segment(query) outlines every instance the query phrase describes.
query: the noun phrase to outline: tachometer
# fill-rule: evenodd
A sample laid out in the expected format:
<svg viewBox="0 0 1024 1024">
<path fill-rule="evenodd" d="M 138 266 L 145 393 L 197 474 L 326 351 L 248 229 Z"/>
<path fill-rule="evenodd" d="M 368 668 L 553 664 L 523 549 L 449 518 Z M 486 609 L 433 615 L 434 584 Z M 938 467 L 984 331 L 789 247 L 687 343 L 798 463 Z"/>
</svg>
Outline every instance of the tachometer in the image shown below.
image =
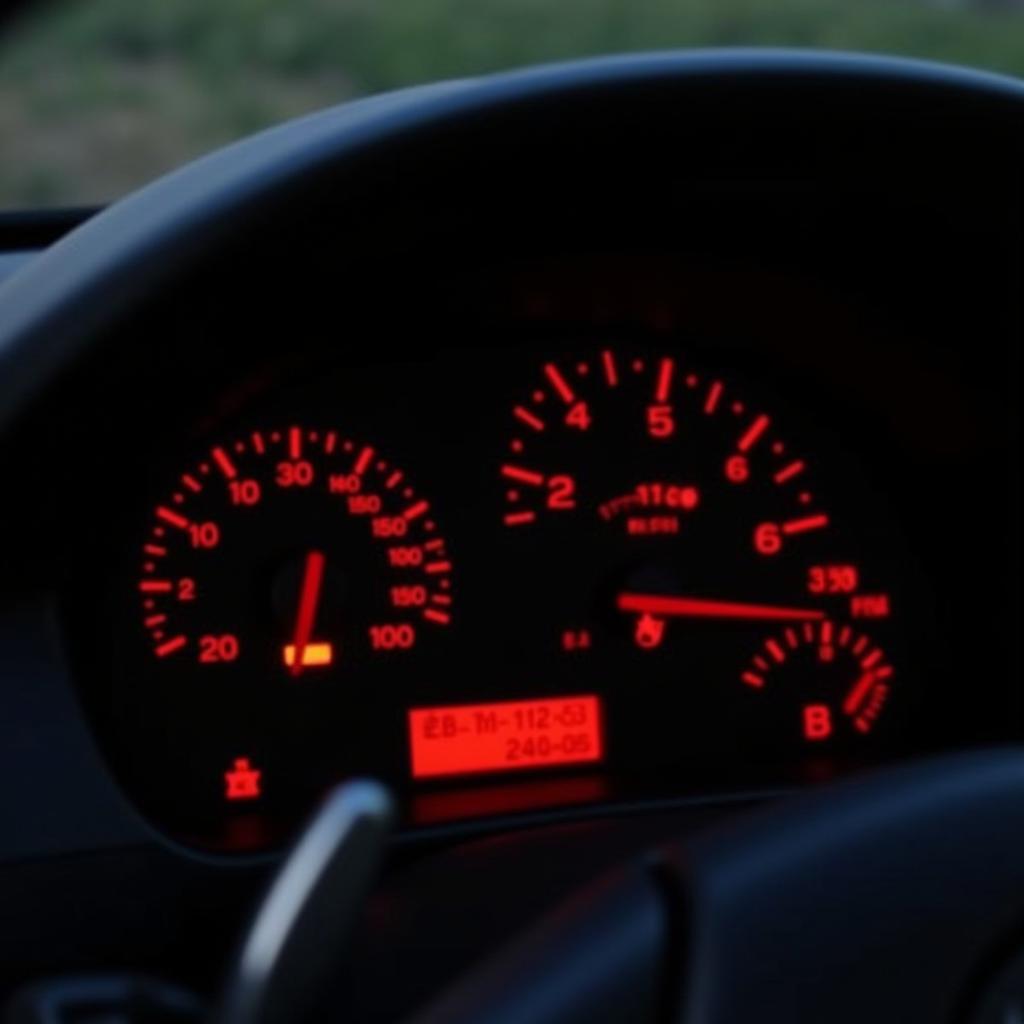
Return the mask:
<svg viewBox="0 0 1024 1024">
<path fill-rule="evenodd" d="M 575 683 L 610 695 L 609 730 L 617 721 L 680 755 L 684 750 L 731 752 L 738 742 L 766 748 L 842 746 L 871 734 L 887 706 L 895 672 L 878 645 L 892 627 L 892 596 L 854 514 L 833 504 L 817 480 L 813 457 L 783 434 L 772 410 L 755 403 L 731 382 L 692 366 L 675 354 L 624 355 L 609 349 L 578 358 L 549 361 L 511 409 L 511 432 L 500 467 L 504 504 L 501 514 L 516 568 L 520 636 L 531 651 L 557 652 Z"/>
</svg>

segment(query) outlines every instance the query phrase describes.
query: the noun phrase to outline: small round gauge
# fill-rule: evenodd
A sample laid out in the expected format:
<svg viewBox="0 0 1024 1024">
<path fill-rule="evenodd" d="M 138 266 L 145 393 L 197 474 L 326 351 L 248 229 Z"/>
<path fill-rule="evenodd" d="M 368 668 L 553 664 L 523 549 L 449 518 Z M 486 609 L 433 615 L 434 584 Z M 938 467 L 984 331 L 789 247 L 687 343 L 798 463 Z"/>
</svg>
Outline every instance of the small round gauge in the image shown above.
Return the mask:
<svg viewBox="0 0 1024 1024">
<path fill-rule="evenodd" d="M 510 430 L 500 468 L 503 504 L 519 636 L 527 656 L 559 658 L 573 685 L 607 695 L 611 752 L 617 727 L 631 750 L 660 748 L 667 762 L 692 754 L 731 754 L 739 746 L 780 750 L 838 740 L 864 742 L 889 707 L 894 671 L 877 646 L 893 633 L 893 585 L 879 572 L 884 557 L 854 510 L 834 506 L 816 466 L 816 455 L 788 437 L 775 410 L 760 405 L 729 380 L 706 372 L 675 354 L 626 354 L 611 349 L 544 363 L 533 387 L 522 391 L 511 409 Z M 830 729 L 825 734 L 824 711 L 806 711 L 813 726 L 800 729 L 800 707 L 828 708 Z M 823 628 L 846 640 L 831 646 L 820 639 Z M 826 666 L 821 653 L 834 650 L 836 661 Z"/>
<path fill-rule="evenodd" d="M 767 716 L 780 737 L 821 746 L 871 734 L 888 702 L 893 671 L 882 648 L 876 645 L 869 635 L 848 624 L 839 625 L 826 617 L 816 621 L 790 625 L 768 637 L 741 673 L 741 682 L 753 691 L 763 693 L 769 701 Z"/>
<path fill-rule="evenodd" d="M 127 648 L 118 677 L 130 681 L 116 696 L 131 774 L 163 820 L 179 821 L 196 830 L 254 811 L 299 814 L 334 780 L 356 771 L 393 773 L 399 753 L 377 738 L 401 734 L 400 703 L 403 674 L 424 666 L 441 644 L 453 617 L 452 562 L 431 505 L 404 471 L 369 444 L 352 440 L 333 430 L 289 426 L 219 440 L 186 467 L 155 506 L 141 546 L 135 598 L 137 645 Z"/>
</svg>

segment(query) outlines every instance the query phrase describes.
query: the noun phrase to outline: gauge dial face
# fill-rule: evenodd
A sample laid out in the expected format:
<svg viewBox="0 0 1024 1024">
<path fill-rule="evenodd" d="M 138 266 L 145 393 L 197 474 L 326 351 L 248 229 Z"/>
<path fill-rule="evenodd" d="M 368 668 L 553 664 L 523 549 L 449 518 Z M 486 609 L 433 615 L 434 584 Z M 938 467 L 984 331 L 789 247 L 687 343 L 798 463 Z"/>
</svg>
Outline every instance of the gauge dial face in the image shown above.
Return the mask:
<svg viewBox="0 0 1024 1024">
<path fill-rule="evenodd" d="M 503 496 L 501 518 L 508 540 L 523 646 L 534 655 L 555 653 L 576 683 L 609 694 L 609 722 L 619 721 L 634 749 L 641 735 L 673 757 L 706 752 L 711 743 L 724 755 L 744 750 L 844 749 L 868 741 L 880 730 L 896 674 L 881 645 L 892 627 L 893 600 L 850 513 L 834 506 L 811 455 L 785 433 L 774 412 L 728 380 L 689 365 L 677 354 L 627 356 L 608 349 L 577 360 L 547 361 L 513 406 L 500 474 Z"/>
<path fill-rule="evenodd" d="M 195 821 L 205 806 L 212 821 L 223 813 L 224 802 L 261 809 L 300 807 L 349 770 L 391 753 L 367 742 L 376 729 L 394 733 L 402 718 L 381 722 L 399 702 L 402 673 L 413 673 L 443 641 L 453 617 L 452 562 L 431 505 L 404 471 L 368 443 L 353 440 L 334 430 L 289 426 L 223 439 L 183 470 L 155 508 L 142 546 L 137 598 L 148 694 L 136 707 L 130 696 L 123 711 L 132 717 L 136 770 L 149 773 L 149 794 Z M 163 711 L 159 720 L 144 715 L 145 706 Z"/>
<path fill-rule="evenodd" d="M 754 654 L 740 678 L 744 685 L 771 694 L 768 726 L 785 735 L 798 720 L 804 739 L 810 743 L 824 742 L 837 736 L 866 736 L 873 731 L 887 705 L 894 671 L 884 651 L 869 635 L 850 623 L 839 625 L 827 618 L 820 621 L 789 624 L 764 641 L 763 649 Z"/>
</svg>

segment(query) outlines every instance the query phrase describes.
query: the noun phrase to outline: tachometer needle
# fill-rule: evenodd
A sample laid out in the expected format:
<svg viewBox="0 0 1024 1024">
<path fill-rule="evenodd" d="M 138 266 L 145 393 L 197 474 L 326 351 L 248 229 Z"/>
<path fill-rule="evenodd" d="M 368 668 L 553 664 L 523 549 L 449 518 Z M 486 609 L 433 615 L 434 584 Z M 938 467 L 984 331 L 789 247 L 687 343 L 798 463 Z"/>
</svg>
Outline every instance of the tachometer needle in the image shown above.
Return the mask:
<svg viewBox="0 0 1024 1024">
<path fill-rule="evenodd" d="M 323 553 L 315 550 L 307 553 L 301 587 L 293 641 L 294 652 L 290 673 L 295 677 L 301 674 L 304 666 L 306 649 L 311 638 L 316 616 L 324 571 L 325 559 Z"/>
<path fill-rule="evenodd" d="M 666 617 L 699 618 L 768 621 L 801 621 L 824 620 L 825 612 L 817 609 L 804 609 L 688 597 L 627 592 L 618 595 L 617 607 L 620 611 Z"/>
</svg>

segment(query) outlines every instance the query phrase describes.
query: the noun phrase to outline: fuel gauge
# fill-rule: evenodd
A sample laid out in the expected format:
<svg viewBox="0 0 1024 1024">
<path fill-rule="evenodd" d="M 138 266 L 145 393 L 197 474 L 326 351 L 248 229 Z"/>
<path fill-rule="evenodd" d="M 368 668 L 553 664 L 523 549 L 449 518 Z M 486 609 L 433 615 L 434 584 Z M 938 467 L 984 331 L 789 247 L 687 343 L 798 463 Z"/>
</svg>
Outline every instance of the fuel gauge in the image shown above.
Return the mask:
<svg viewBox="0 0 1024 1024">
<path fill-rule="evenodd" d="M 851 625 L 828 619 L 794 624 L 768 637 L 740 673 L 741 684 L 761 695 L 771 708 L 766 710 L 777 739 L 788 744 L 796 737 L 811 745 L 842 744 L 845 739 L 872 734 L 890 699 L 893 671 L 882 648 Z"/>
</svg>

